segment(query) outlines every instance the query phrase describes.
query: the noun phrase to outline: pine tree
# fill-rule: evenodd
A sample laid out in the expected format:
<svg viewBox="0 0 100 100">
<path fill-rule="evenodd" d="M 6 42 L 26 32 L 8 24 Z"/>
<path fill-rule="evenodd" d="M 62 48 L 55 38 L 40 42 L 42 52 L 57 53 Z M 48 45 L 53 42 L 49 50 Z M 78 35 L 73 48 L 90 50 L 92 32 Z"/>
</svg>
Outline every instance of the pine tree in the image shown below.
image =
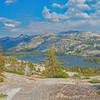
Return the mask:
<svg viewBox="0 0 100 100">
<path fill-rule="evenodd" d="M 46 68 L 45 73 L 48 77 L 54 78 L 53 77 L 57 78 L 62 77 L 63 78 L 64 77 L 68 77 L 68 76 L 64 71 L 63 73 L 62 67 L 59 60 L 56 59 L 58 58 L 56 58 L 53 46 L 51 45 L 48 49 L 47 53 L 47 57 L 45 58 L 46 62 L 45 64 Z"/>
</svg>

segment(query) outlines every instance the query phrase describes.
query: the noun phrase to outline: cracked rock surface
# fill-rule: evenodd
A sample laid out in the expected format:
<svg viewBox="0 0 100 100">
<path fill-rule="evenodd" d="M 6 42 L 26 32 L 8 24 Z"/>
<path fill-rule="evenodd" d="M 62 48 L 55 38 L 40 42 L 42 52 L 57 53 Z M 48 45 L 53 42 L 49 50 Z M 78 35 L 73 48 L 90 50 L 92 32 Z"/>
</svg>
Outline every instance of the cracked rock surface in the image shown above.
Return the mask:
<svg viewBox="0 0 100 100">
<path fill-rule="evenodd" d="M 5 93 L 9 96 L 7 98 L 3 98 L 1 99 L 0 97 L 0 100 L 100 100 L 100 96 L 98 95 L 97 94 L 97 90 L 96 86 L 90 85 L 92 84 L 84 83 L 86 84 L 80 83 L 82 84 L 76 84 L 74 79 L 39 79 L 29 80 L 27 77 L 14 74 L 8 73 L 4 73 L 7 78 L 5 81 L 6 82 L 0 83 L 0 93 Z"/>
</svg>

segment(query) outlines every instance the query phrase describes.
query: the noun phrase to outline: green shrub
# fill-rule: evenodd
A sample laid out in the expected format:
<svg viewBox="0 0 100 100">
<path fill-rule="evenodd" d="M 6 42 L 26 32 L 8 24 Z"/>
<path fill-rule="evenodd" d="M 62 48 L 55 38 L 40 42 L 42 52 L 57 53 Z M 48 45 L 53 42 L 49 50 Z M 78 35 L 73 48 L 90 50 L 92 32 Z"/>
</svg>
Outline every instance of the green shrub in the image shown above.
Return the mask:
<svg viewBox="0 0 100 100">
<path fill-rule="evenodd" d="M 3 71 L 6 72 L 12 73 L 20 75 L 24 75 L 23 74 L 22 72 L 19 72 L 15 70 L 10 70 L 6 68 L 3 68 Z"/>
<path fill-rule="evenodd" d="M 0 74 L 0 77 L 5 78 L 6 78 L 4 74 Z"/>
<path fill-rule="evenodd" d="M 93 80 L 88 81 L 91 83 L 100 83 L 100 80 L 95 79 Z"/>
<path fill-rule="evenodd" d="M 98 88 L 99 89 L 100 89 L 100 85 L 96 87 Z"/>
<path fill-rule="evenodd" d="M 5 98 L 9 95 L 6 94 L 0 94 L 0 98 Z"/>
<path fill-rule="evenodd" d="M 84 79 L 89 79 L 91 78 L 87 75 L 83 76 L 86 78 Z"/>
<path fill-rule="evenodd" d="M 100 95 L 100 89 L 98 92 L 98 95 Z"/>
<path fill-rule="evenodd" d="M 4 82 L 4 78 L 0 78 L 0 82 Z"/>
<path fill-rule="evenodd" d="M 76 77 L 80 78 L 81 75 L 79 74 L 74 74 L 74 77 Z"/>
<path fill-rule="evenodd" d="M 58 73 L 54 76 L 52 77 L 55 78 L 68 78 L 70 76 L 66 73 L 64 72 L 60 72 Z"/>
</svg>

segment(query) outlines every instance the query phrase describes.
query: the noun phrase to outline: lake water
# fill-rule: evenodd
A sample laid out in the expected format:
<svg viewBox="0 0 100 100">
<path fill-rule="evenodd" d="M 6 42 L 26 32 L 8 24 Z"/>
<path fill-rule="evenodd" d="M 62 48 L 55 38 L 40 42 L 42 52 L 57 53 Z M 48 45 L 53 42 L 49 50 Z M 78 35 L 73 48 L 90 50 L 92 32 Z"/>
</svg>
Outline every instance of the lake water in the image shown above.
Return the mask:
<svg viewBox="0 0 100 100">
<path fill-rule="evenodd" d="M 75 66 L 79 65 L 84 66 L 100 66 L 100 64 L 90 63 L 83 61 L 83 57 L 77 56 L 68 56 L 64 55 L 62 56 L 58 56 L 56 57 L 60 60 L 65 62 L 63 64 L 67 66 Z M 46 57 L 46 55 L 39 55 L 35 56 L 30 56 L 18 57 L 16 58 L 23 60 L 27 60 L 35 62 L 43 62 L 39 59 L 42 59 Z"/>
</svg>

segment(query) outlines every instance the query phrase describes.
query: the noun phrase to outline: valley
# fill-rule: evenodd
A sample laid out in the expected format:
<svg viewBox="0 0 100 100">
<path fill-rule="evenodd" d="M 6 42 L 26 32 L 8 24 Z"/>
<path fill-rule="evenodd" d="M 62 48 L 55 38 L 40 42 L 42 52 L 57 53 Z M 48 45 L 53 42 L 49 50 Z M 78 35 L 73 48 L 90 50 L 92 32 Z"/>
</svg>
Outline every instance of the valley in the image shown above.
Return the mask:
<svg viewBox="0 0 100 100">
<path fill-rule="evenodd" d="M 0 0 L 0 59 L 0 100 L 100 100 L 100 0 Z"/>
<path fill-rule="evenodd" d="M 76 32 L 72 33 L 65 33 L 61 34 L 61 33 L 57 34 L 51 33 L 53 34 L 44 34 L 33 36 L 25 36 L 21 35 L 21 37 L 14 39 L 16 38 L 10 38 L 6 40 L 6 38 L 1 39 L 0 56 L 0 99 L 3 100 L 59 100 L 76 100 L 74 99 L 81 100 L 87 99 L 90 100 L 99 100 L 100 96 L 100 64 L 93 61 L 91 63 L 91 61 L 92 57 L 97 58 L 98 58 L 97 62 L 99 62 L 99 35 L 96 34 L 98 33 L 93 33 L 87 32 L 85 33 Z M 88 62 L 87 57 L 91 58 Z M 9 43 L 13 43 L 13 45 L 9 45 Z"/>
</svg>

